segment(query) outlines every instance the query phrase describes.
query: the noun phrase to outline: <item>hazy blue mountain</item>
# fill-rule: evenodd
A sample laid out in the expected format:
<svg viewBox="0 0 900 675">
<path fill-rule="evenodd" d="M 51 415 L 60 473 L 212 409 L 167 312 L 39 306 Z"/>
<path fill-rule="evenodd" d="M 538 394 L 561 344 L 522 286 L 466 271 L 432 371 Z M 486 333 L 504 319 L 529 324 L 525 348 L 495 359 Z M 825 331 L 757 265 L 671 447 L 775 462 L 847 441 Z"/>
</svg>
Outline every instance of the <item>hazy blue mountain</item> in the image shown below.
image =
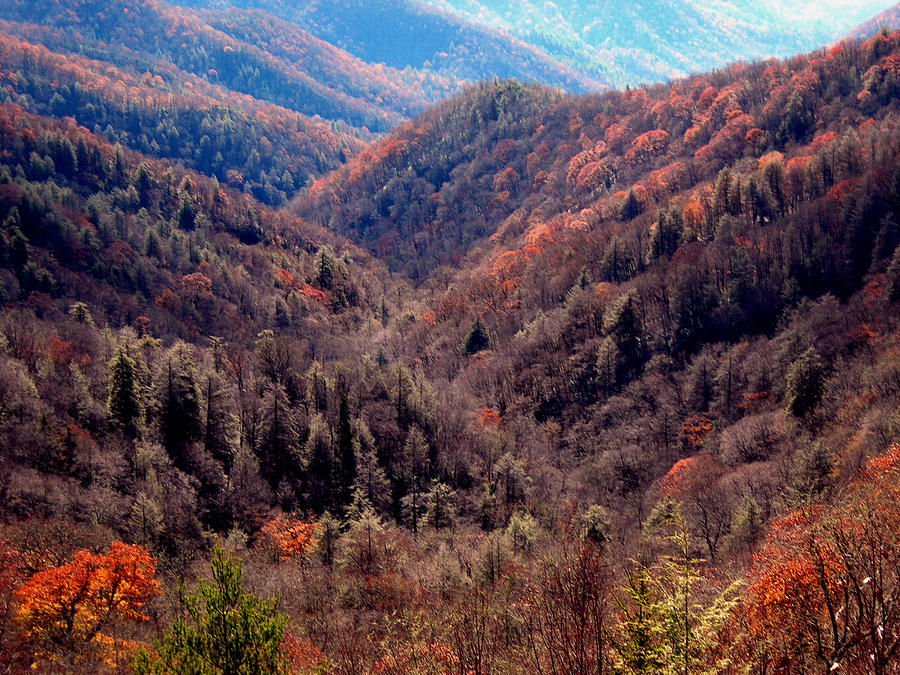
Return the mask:
<svg viewBox="0 0 900 675">
<path fill-rule="evenodd" d="M 536 46 L 496 28 L 437 7 L 413 0 L 348 0 L 297 2 L 285 0 L 181 0 L 183 5 L 207 9 L 235 8 L 263 10 L 369 63 L 382 63 L 392 68 L 422 70 L 453 78 L 472 81 L 493 77 L 536 81 L 574 92 L 584 92 L 598 89 L 609 82 L 600 71 L 588 76 L 555 59 Z"/>
<path fill-rule="evenodd" d="M 724 65 L 735 60 L 748 60 L 773 56 L 783 57 L 814 49 L 834 39 L 889 4 L 886 0 L 858 0 L 822 11 L 822 4 L 806 0 L 751 2 L 747 0 L 652 0 L 641 2 L 618 2 L 611 0 L 540 2 L 536 0 L 431 0 L 434 4 L 484 24 L 504 29 L 542 48 L 549 54 L 588 74 L 612 78 L 617 85 L 664 79 Z"/>
<path fill-rule="evenodd" d="M 887 28 L 891 30 L 896 30 L 900 25 L 900 3 L 897 4 L 887 9 L 861 24 L 849 33 L 848 37 L 863 39 L 873 35 L 882 28 Z"/>
</svg>

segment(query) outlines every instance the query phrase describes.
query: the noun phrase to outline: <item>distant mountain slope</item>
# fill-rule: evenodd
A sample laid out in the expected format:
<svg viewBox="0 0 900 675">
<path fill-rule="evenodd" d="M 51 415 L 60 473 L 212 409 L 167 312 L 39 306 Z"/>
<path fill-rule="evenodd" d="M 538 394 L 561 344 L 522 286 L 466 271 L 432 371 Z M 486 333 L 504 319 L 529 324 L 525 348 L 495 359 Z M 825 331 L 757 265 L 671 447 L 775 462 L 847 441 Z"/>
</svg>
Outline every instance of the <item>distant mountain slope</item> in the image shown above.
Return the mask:
<svg viewBox="0 0 900 675">
<path fill-rule="evenodd" d="M 195 41 L 181 69 L 163 56 L 82 39 L 86 54 L 63 53 L 77 36 L 30 24 L 5 22 L 0 42 L 0 260 L 0 606 L 0 670 L 96 672 L 127 668 L 118 655 L 159 641 L 209 545 L 226 548 L 249 592 L 280 596 L 274 633 L 293 669 L 336 673 L 472 672 L 629 671 L 636 664 L 680 662 L 686 672 L 723 672 L 731 662 L 756 672 L 868 672 L 897 671 L 900 522 L 900 32 L 784 60 L 738 65 L 666 84 L 581 97 L 513 80 L 478 82 L 360 151 L 327 124 L 189 73 Z M 115 615 L 108 601 L 138 567 L 98 552 L 111 541 L 110 552 L 133 545 L 167 590 L 145 609 L 128 594 Z M 310 219 L 258 203 L 314 160 L 334 170 L 299 191 L 295 207 Z M 78 589 L 78 616 L 101 614 L 112 635 L 63 625 Z M 174 23 L 168 49 L 193 40 Z M 133 662 L 164 670 L 166 653 Z M 265 53 L 293 54 L 295 46 L 272 43 Z M 250 17 L 240 31 L 266 30 Z"/>
<path fill-rule="evenodd" d="M 180 70 L 168 63 L 125 51 L 115 52 L 121 68 L 108 62 L 58 52 L 25 40 L 57 43 L 56 35 L 41 27 L 0 21 L 0 76 L 5 84 L 0 99 L 12 101 L 37 114 L 73 118 L 78 124 L 150 156 L 171 159 L 245 189 L 269 204 L 278 204 L 319 174 L 335 168 L 366 145 L 355 136 L 333 130 L 332 126 L 287 109 L 238 94 Z M 109 51 L 83 39 L 85 50 L 108 56 Z"/>
<path fill-rule="evenodd" d="M 431 72 L 427 73 L 410 69 L 400 70 L 381 64 L 372 65 L 311 35 L 307 32 L 270 14 L 257 10 L 228 9 L 219 11 L 202 11 L 200 17 L 214 28 L 245 44 L 252 44 L 285 63 L 295 65 L 319 85 L 340 95 L 404 117 L 414 116 L 459 87 L 456 79 L 450 79 Z"/>
<path fill-rule="evenodd" d="M 850 38 L 864 39 L 873 35 L 880 29 L 884 27 L 890 30 L 895 30 L 900 28 L 900 3 L 885 10 L 856 28 L 846 36 Z"/>
<path fill-rule="evenodd" d="M 767 192 L 758 195 L 764 159 L 777 159 L 782 182 L 793 172 L 795 199 L 806 199 L 822 191 L 808 174 L 809 161 L 824 147 L 838 148 L 843 134 L 861 144 L 863 137 L 888 138 L 898 93 L 894 64 L 898 36 L 878 38 L 863 47 L 850 42 L 806 58 L 741 66 L 663 86 L 578 98 L 562 96 L 508 82 L 476 87 L 399 129 L 327 178 L 317 181 L 297 203 L 299 213 L 352 238 L 420 282 L 443 263 L 451 270 L 468 256 L 466 267 L 493 260 L 511 245 L 518 260 L 533 270 L 523 278 L 559 276 L 558 260 L 541 271 L 532 240 L 562 238 L 557 253 L 570 248 L 592 278 L 620 284 L 645 268 L 648 252 L 645 248 L 659 210 L 675 202 L 682 211 L 690 201 L 700 201 L 704 220 L 714 206 L 712 196 L 719 187 L 720 169 L 744 176 L 732 188 L 736 202 L 730 210 L 762 226 L 787 206 L 773 207 Z M 827 289 L 839 294 L 865 271 L 867 265 L 828 275 Z M 840 179 L 830 168 L 823 184 L 825 191 Z M 878 133 L 866 122 L 876 111 L 879 116 Z M 830 267 L 852 255 L 844 254 L 828 259 Z M 693 205 L 683 219 L 698 218 Z M 570 267 L 566 285 L 579 271 Z M 782 202 L 787 187 L 778 185 Z"/>
<path fill-rule="evenodd" d="M 345 169 L 315 182 L 299 206 L 301 214 L 356 240 L 414 278 L 422 280 L 439 264 L 456 264 L 469 246 L 486 235 L 533 193 L 526 181 L 526 156 L 533 147 L 530 139 L 544 111 L 551 117 L 559 111 L 560 93 L 538 86 L 527 87 L 513 80 L 500 83 L 482 83 L 394 131 L 385 141 L 365 151 Z"/>
<path fill-rule="evenodd" d="M 13 0 L 1 0 L 0 18 L 45 26 L 59 30 L 71 38 L 69 48 L 76 53 L 83 38 L 103 42 L 104 57 L 115 59 L 115 51 L 122 47 L 169 61 L 180 69 L 224 87 L 310 115 L 315 115 L 384 133 L 407 117 L 397 107 L 418 112 L 456 87 L 435 77 L 422 79 L 433 91 L 423 96 L 423 82 L 399 76 L 371 66 L 301 32 L 283 25 L 273 26 L 266 17 L 236 13 L 211 13 L 204 18 L 191 10 L 153 0 L 81 0 L 61 4 L 44 0 L 24 3 Z M 359 82 L 369 82 L 364 91 Z M 266 51 L 268 47 L 276 50 L 275 55 Z M 260 45 L 243 39 L 260 40 Z"/>
<path fill-rule="evenodd" d="M 534 46 L 491 28 L 413 0 L 337 0 L 333 2 L 292 2 L 288 0 L 239 0 L 226 4 L 218 0 L 183 0 L 181 4 L 197 7 L 218 8 L 229 5 L 269 12 L 370 63 L 383 63 L 390 67 L 435 72 L 451 78 L 472 81 L 495 76 L 501 78 L 513 77 L 527 81 L 533 81 L 575 92 L 595 91 L 610 81 L 602 76 L 588 77 L 554 59 Z"/>
<path fill-rule="evenodd" d="M 115 325 L 131 324 L 141 314 L 167 334 L 184 338 L 227 333 L 251 338 L 273 319 L 272 287 L 297 296 L 290 302 L 298 322 L 313 320 L 318 312 L 349 308 L 377 308 L 380 297 L 370 297 L 357 283 L 368 271 L 375 275 L 362 286 L 378 289 L 381 266 L 347 241 L 326 230 L 259 203 L 251 197 L 199 174 L 109 143 L 67 118 L 61 121 L 25 112 L 19 105 L 0 102 L 0 140 L 4 149 L 0 161 L 0 213 L 6 219 L 0 229 L 0 302 L 36 303 L 42 316 L 60 316 L 73 301 L 87 302 Z M 329 288 L 312 289 L 306 282 L 316 284 L 316 255 L 323 247 L 351 255 L 336 266 Z M 332 303 L 331 288 L 344 293 Z"/>
<path fill-rule="evenodd" d="M 529 0 L 433 0 L 432 4 L 456 11 L 469 18 L 504 29 L 541 48 L 552 56 L 587 73 L 599 72 L 613 77 L 617 85 L 656 81 L 721 66 L 738 59 L 747 60 L 766 57 L 783 57 L 810 50 L 826 43 L 887 4 L 884 0 L 861 0 L 855 3 L 831 6 L 827 12 L 821 11 L 821 3 L 799 0 L 788 2 L 733 0 L 702 2 L 695 0 L 654 0 L 638 3 L 603 0 L 588 3 L 570 0 L 548 3 Z"/>
</svg>

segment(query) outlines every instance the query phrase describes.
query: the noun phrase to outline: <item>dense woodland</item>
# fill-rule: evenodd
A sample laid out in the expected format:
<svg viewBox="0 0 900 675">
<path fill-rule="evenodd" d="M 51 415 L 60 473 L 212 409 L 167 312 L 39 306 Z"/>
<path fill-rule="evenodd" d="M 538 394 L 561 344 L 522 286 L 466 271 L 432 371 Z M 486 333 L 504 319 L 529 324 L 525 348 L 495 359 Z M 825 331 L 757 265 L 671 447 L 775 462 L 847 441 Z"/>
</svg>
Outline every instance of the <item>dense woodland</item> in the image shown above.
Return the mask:
<svg viewBox="0 0 900 675">
<path fill-rule="evenodd" d="M 481 82 L 373 143 L 192 75 L 190 68 L 119 49 L 107 59 L 65 53 L 65 32 L 30 27 L 26 35 L 9 28 L 0 51 L 0 672 L 234 672 L 216 658 L 245 659 L 242 672 L 445 673 L 897 672 L 900 664 L 900 116 L 900 32 L 791 59 L 742 65 L 664 85 L 579 97 L 513 80 Z M 227 650 L 220 644 L 223 607 L 244 621 Z"/>
<path fill-rule="evenodd" d="M 763 55 L 785 57 L 804 52 L 830 42 L 886 7 L 890 0 L 862 0 L 852 3 L 829 3 L 828 12 L 819 11 L 817 3 L 807 0 L 784 2 L 777 0 L 645 0 L 639 3 L 563 1 L 549 3 L 537 0 L 431 0 L 431 4 L 447 8 L 475 21 L 504 29 L 579 71 L 608 80 L 618 87 L 668 79 L 723 66 L 736 60 L 751 60 Z M 872 33 L 881 25 L 876 23 Z"/>
</svg>

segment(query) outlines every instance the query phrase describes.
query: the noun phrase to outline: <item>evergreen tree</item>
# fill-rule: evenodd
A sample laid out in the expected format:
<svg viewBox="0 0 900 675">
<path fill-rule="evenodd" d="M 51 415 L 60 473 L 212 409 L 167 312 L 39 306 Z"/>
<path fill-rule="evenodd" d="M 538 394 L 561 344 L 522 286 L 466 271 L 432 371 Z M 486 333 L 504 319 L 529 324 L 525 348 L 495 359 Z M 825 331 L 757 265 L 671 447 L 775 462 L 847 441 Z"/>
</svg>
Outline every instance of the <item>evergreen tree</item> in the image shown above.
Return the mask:
<svg viewBox="0 0 900 675">
<path fill-rule="evenodd" d="M 354 483 L 354 495 L 360 495 L 366 499 L 369 504 L 373 505 L 380 510 L 388 506 L 387 499 L 389 495 L 390 485 L 385 472 L 378 460 L 374 438 L 365 423 L 361 420 L 356 423 L 356 433 L 353 438 L 353 445 L 356 456 L 355 464 L 357 471 Z"/>
<path fill-rule="evenodd" d="M 697 588 L 707 581 L 700 568 L 702 561 L 690 556 L 690 539 L 678 505 L 664 499 L 648 519 L 647 529 L 669 528 L 670 534 L 664 536 L 674 551 L 662 557 L 660 563 L 652 567 L 641 566 L 629 576 L 624 592 L 625 601 L 621 603 L 622 620 L 612 642 L 615 672 L 684 675 L 710 675 L 727 671 L 732 663 L 723 653 L 722 630 L 738 602 L 735 583 L 708 600 L 709 593 Z"/>
<path fill-rule="evenodd" d="M 470 356 L 480 351 L 487 350 L 490 346 L 490 341 L 485 327 L 479 316 L 474 323 L 464 343 L 463 350 L 466 356 Z"/>
<path fill-rule="evenodd" d="M 318 285 L 322 288 L 328 290 L 332 289 L 334 279 L 336 262 L 330 251 L 324 246 L 320 251 L 317 269 L 317 277 Z"/>
<path fill-rule="evenodd" d="M 164 377 L 159 395 L 159 425 L 164 446 L 175 462 L 183 468 L 187 461 L 187 445 L 202 440 L 204 430 L 201 394 L 197 376 L 197 366 L 189 346 L 179 343 L 170 353 L 166 361 Z"/>
<path fill-rule="evenodd" d="M 334 495 L 334 454 L 332 444 L 332 431 L 327 422 L 321 415 L 315 414 L 310 421 L 310 428 L 304 451 L 308 464 L 306 479 L 310 508 L 317 513 L 322 513 L 330 506 Z"/>
<path fill-rule="evenodd" d="M 178 618 L 155 646 L 156 655 L 142 649 L 136 655 L 132 664 L 136 675 L 168 674 L 189 675 L 255 675 L 288 673 L 287 665 L 280 651 L 287 616 L 278 612 L 278 599 L 262 600 L 243 590 L 241 565 L 217 545 L 212 556 L 212 583 L 200 582 L 197 593 L 187 594 L 183 587 L 179 590 L 179 601 L 187 618 Z"/>
<path fill-rule="evenodd" d="M 621 365 L 625 375 L 634 374 L 640 367 L 644 358 L 644 338 L 636 311 L 634 294 L 630 292 L 620 298 L 610 309 L 604 318 L 603 331 L 605 335 L 611 337 L 621 357 Z"/>
<path fill-rule="evenodd" d="M 140 384 L 135 357 L 131 356 L 130 344 L 126 343 L 120 346 L 109 365 L 107 408 L 112 421 L 129 435 L 134 436 L 142 423 L 143 409 L 140 391 Z"/>
<path fill-rule="evenodd" d="M 342 505 L 349 504 L 357 472 L 356 455 L 353 442 L 353 435 L 350 418 L 350 412 L 346 394 L 342 393 L 340 397 L 337 436 L 337 461 L 339 465 L 339 482 L 338 487 L 339 493 L 338 497 Z"/>
<path fill-rule="evenodd" d="M 282 480 L 294 478 L 299 473 L 301 463 L 298 451 L 298 443 L 296 427 L 288 398 L 283 388 L 278 385 L 271 387 L 264 401 L 264 409 L 268 424 L 262 431 L 262 437 L 258 452 L 261 473 L 268 481 L 273 490 L 277 490 Z"/>
<path fill-rule="evenodd" d="M 823 363 L 814 347 L 810 347 L 796 360 L 789 366 L 786 376 L 787 389 L 786 394 L 786 409 L 789 414 L 800 417 L 813 409 L 819 402 L 824 392 L 824 379 L 825 375 Z"/>
<path fill-rule="evenodd" d="M 230 472 L 234 453 L 232 413 L 228 408 L 228 398 L 217 375 L 210 373 L 206 376 L 205 391 L 205 401 L 204 449 L 224 464 L 226 472 Z"/>
<path fill-rule="evenodd" d="M 414 532 L 418 531 L 420 520 L 425 511 L 425 503 L 422 493 L 422 482 L 425 477 L 427 469 L 429 450 L 428 442 L 421 430 L 415 425 L 411 427 L 403 446 L 402 453 L 401 474 L 407 486 L 407 495 L 401 500 L 401 504 L 404 517 Z"/>
<path fill-rule="evenodd" d="M 669 210 L 660 210 L 657 223 L 651 232 L 650 241 L 650 256 L 652 260 L 664 257 L 669 258 L 677 249 L 681 239 L 683 228 L 683 217 L 680 208 L 674 207 Z"/>
<path fill-rule="evenodd" d="M 455 524 L 457 511 L 456 504 L 456 493 L 446 484 L 442 482 L 435 482 L 425 499 L 425 524 L 437 529 L 450 528 Z"/>
</svg>

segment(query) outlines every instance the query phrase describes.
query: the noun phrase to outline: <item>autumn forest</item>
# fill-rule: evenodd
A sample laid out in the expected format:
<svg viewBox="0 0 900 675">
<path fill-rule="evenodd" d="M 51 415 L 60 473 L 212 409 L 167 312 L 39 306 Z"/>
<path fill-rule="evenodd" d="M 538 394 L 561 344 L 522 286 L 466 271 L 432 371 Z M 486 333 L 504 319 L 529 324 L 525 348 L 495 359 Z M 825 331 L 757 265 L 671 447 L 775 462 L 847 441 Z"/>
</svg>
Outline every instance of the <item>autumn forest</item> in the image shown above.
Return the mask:
<svg viewBox="0 0 900 675">
<path fill-rule="evenodd" d="M 890 31 L 897 7 L 825 47 L 786 59 L 738 58 L 747 40 L 763 50 L 771 25 L 746 30 L 687 0 L 663 4 L 699 33 L 727 66 L 683 77 L 696 64 L 680 32 L 646 58 L 638 47 L 587 47 L 579 60 L 554 36 L 478 23 L 452 3 L 236 1 L 0 0 L 0 673 L 320 673 L 356 675 L 447 674 L 900 673 L 900 33 Z M 420 41 L 380 40 L 366 24 L 387 17 Z M 620 88 L 621 81 L 675 72 L 678 79 Z"/>
</svg>

